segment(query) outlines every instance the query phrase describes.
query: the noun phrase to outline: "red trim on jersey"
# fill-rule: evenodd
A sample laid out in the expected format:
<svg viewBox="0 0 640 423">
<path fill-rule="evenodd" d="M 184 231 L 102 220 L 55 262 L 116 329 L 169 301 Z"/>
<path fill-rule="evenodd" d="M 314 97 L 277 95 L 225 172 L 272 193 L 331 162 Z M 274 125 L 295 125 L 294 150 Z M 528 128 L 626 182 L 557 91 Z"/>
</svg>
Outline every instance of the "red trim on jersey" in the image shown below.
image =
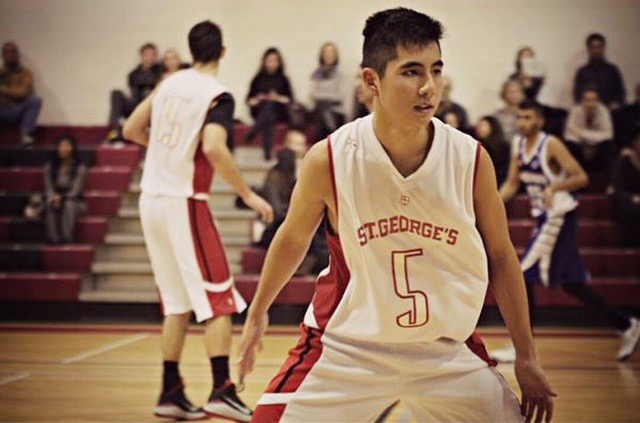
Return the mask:
<svg viewBox="0 0 640 423">
<path fill-rule="evenodd" d="M 339 213 L 338 198 L 337 187 L 336 183 L 332 151 L 330 135 L 327 139 L 328 151 L 329 159 L 329 163 L 333 193 L 336 210 L 336 219 L 339 219 Z"/>
<path fill-rule="evenodd" d="M 214 174 L 214 170 L 210 163 L 202 151 L 202 144 L 201 142 L 197 145 L 194 157 L 194 165 L 193 188 L 194 193 L 209 193 L 211 188 Z"/>
<path fill-rule="evenodd" d="M 208 206 L 207 202 L 192 199 L 188 199 L 190 227 L 196 255 L 201 274 L 203 280 L 214 284 L 228 281 L 231 276 L 227 261 L 225 252 Z M 207 296 L 214 315 L 226 315 L 236 313 L 237 309 L 231 287 L 223 292 L 214 292 L 206 291 Z"/>
<path fill-rule="evenodd" d="M 472 193 L 475 194 L 476 188 L 477 177 L 479 166 L 480 156 L 481 158 L 482 144 L 478 141 L 475 159 L 473 177 L 473 188 Z"/>
<path fill-rule="evenodd" d="M 316 329 L 310 328 L 301 323 L 300 327 L 302 335 L 296 347 L 289 351 L 289 355 L 277 374 L 271 381 L 264 393 L 295 393 L 320 357 L 322 352 L 323 346 L 321 342 L 322 331 Z M 274 405 L 258 405 L 253 413 L 252 421 L 263 423 L 279 422 L 286 408 L 286 404 L 276 404 Z"/>
<path fill-rule="evenodd" d="M 497 366 L 497 361 L 492 359 L 488 353 L 481 337 L 478 332 L 474 331 L 470 337 L 464 342 L 470 350 L 489 365 L 491 367 Z"/>
<path fill-rule="evenodd" d="M 314 311 L 314 315 L 319 328 L 324 329 L 329 321 L 342 298 L 350 280 L 350 272 L 346 263 L 339 237 L 328 232 L 326 234 L 330 255 L 330 268 L 328 274 L 317 278 L 315 292 L 312 301 Z"/>
</svg>

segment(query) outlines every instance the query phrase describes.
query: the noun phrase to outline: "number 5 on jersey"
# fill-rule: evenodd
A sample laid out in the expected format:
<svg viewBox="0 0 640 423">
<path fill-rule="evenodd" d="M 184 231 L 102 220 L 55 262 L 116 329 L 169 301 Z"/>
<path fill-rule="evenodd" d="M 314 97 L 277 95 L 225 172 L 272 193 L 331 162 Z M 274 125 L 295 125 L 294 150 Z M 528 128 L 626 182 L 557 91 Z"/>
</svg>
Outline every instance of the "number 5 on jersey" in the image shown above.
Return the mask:
<svg viewBox="0 0 640 423">
<path fill-rule="evenodd" d="M 409 328 L 422 326 L 426 324 L 429 318 L 428 299 L 426 293 L 415 289 L 411 289 L 408 272 L 408 258 L 424 255 L 422 249 L 412 249 L 414 250 L 396 251 L 392 251 L 392 268 L 395 292 L 398 297 L 411 301 L 411 309 L 396 317 L 396 321 L 399 326 Z"/>
</svg>

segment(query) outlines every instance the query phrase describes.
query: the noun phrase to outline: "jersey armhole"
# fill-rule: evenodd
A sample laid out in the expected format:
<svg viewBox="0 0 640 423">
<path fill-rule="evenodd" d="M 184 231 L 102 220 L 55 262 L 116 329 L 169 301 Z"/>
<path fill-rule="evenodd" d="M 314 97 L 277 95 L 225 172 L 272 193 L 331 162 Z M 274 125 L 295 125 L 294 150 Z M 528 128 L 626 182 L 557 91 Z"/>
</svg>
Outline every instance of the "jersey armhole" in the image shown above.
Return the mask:
<svg viewBox="0 0 640 423">
<path fill-rule="evenodd" d="M 481 153 L 482 149 L 482 144 L 479 142 L 477 142 L 475 158 L 474 163 L 473 179 L 472 186 L 472 193 L 474 199 L 477 185 L 477 179 L 480 162 Z"/>
</svg>

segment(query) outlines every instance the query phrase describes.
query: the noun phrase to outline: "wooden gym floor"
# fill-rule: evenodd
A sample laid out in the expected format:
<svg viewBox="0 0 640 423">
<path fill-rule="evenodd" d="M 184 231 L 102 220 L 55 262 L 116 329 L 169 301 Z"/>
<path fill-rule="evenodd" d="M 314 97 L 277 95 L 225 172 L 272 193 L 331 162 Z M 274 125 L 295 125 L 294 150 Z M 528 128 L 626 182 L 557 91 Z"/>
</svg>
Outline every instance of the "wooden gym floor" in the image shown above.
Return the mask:
<svg viewBox="0 0 640 423">
<path fill-rule="evenodd" d="M 58 325 L 2 324 L 0 328 L 0 422 L 158 422 L 151 414 L 159 391 L 161 363 L 158 325 Z M 614 332 L 598 330 L 547 329 L 537 331 L 536 341 L 541 361 L 558 395 L 554 422 L 640 422 L 640 352 L 626 364 L 614 360 L 619 340 Z M 271 327 L 256 369 L 249 377 L 242 398 L 251 406 L 255 405 L 263 389 L 282 363 L 288 350 L 297 341 L 297 327 Z M 187 339 L 181 370 L 187 385 L 187 394 L 194 403 L 200 404 L 208 398 L 211 381 L 209 365 L 205 355 L 201 329 L 193 326 Z M 481 332 L 489 349 L 501 348 L 508 340 L 504 329 L 481 328 Z M 500 365 L 499 369 L 517 391 L 512 365 Z M 402 408 L 391 414 L 390 422 L 403 417 Z M 234 357 L 241 327 L 234 329 Z"/>
</svg>

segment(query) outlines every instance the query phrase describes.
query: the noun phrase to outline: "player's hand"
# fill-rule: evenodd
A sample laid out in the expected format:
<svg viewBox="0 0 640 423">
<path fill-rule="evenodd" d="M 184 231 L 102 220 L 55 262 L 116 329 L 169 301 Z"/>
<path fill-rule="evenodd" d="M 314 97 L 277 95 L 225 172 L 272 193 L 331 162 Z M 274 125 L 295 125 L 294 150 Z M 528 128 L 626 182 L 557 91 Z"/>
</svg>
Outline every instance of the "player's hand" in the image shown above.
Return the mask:
<svg viewBox="0 0 640 423">
<path fill-rule="evenodd" d="M 243 200 L 245 204 L 258 213 L 263 221 L 267 223 L 272 223 L 274 216 L 273 209 L 269 203 L 261 197 L 254 192 L 252 190 Z"/>
<path fill-rule="evenodd" d="M 554 191 L 549 187 L 548 187 L 544 190 L 543 199 L 543 203 L 546 210 L 550 210 L 553 206 L 553 201 Z"/>
<path fill-rule="evenodd" d="M 239 348 L 239 357 L 237 362 L 239 365 L 239 383 L 244 385 L 244 379 L 249 373 L 253 371 L 257 353 L 262 349 L 262 339 L 267 328 L 269 322 L 267 313 L 263 313 L 256 317 L 252 317 L 250 312 L 244 325 Z"/>
<path fill-rule="evenodd" d="M 522 393 L 521 406 L 521 412 L 528 423 L 533 421 L 539 423 L 543 420 L 548 423 L 552 420 L 554 406 L 553 397 L 558 396 L 553 390 L 539 364 L 534 360 L 525 360 L 517 358 L 515 364 L 515 374 Z"/>
</svg>

